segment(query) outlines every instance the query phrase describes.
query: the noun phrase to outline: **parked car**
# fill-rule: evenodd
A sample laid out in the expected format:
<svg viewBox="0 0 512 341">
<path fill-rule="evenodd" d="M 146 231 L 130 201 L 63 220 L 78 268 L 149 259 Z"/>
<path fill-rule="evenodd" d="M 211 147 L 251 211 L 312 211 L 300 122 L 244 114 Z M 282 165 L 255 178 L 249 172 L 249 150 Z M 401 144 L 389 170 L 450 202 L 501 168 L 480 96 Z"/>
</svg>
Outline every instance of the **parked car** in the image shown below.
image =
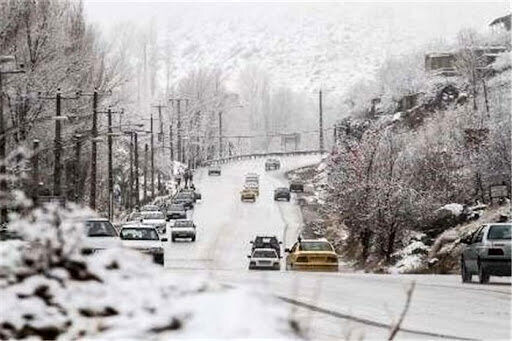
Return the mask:
<svg viewBox="0 0 512 341">
<path fill-rule="evenodd" d="M 213 175 L 217 175 L 220 176 L 221 174 L 221 170 L 220 166 L 216 165 L 213 165 L 208 168 L 208 174 L 209 176 Z"/>
<path fill-rule="evenodd" d="M 91 254 L 109 248 L 119 247 L 122 244 L 120 244 L 118 232 L 109 220 L 105 218 L 90 218 L 84 222 L 84 228 L 85 238 L 83 242 L 81 250 L 82 254 Z"/>
<path fill-rule="evenodd" d="M 280 270 L 280 259 L 278 255 L 274 249 L 270 248 L 259 248 L 252 251 L 251 255 L 248 255 L 249 261 L 249 270 L 256 269 L 261 269 Z"/>
<path fill-rule="evenodd" d="M 160 234 L 165 234 L 166 232 L 166 217 L 163 212 L 159 211 L 143 211 L 145 212 L 141 212 L 142 223 L 146 225 L 149 225 L 155 227 L 159 233 Z"/>
<path fill-rule="evenodd" d="M 285 187 L 281 187 L 274 190 L 274 200 L 277 201 L 283 199 L 287 201 L 290 201 L 291 194 L 289 189 Z"/>
<path fill-rule="evenodd" d="M 186 219 L 187 217 L 186 209 L 184 205 L 182 204 L 173 203 L 167 207 L 166 214 L 167 221 L 173 220 L 176 219 Z"/>
<path fill-rule="evenodd" d="M 332 245 L 325 239 L 313 239 L 303 240 L 299 239 L 292 247 L 291 249 L 284 249 L 288 254 L 286 258 L 286 270 L 308 270 L 331 271 L 338 271 L 338 257 Z"/>
<path fill-rule="evenodd" d="M 304 190 L 304 184 L 302 181 L 298 180 L 293 180 L 290 184 L 289 188 L 291 192 L 303 192 Z"/>
<path fill-rule="evenodd" d="M 171 239 L 173 242 L 177 240 L 175 239 L 181 238 L 190 239 L 194 243 L 196 239 L 196 226 L 192 220 L 177 220 L 170 226 L 171 235 Z"/>
<path fill-rule="evenodd" d="M 511 223 L 490 223 L 481 226 L 471 235 L 461 240 L 462 244 L 466 244 L 461 255 L 461 276 L 463 282 L 471 282 L 473 275 L 478 275 L 480 284 L 489 283 L 490 276 L 511 276 Z"/>
<path fill-rule="evenodd" d="M 255 202 L 257 197 L 257 193 L 253 190 L 249 188 L 245 188 L 241 191 L 241 195 L 240 197 L 242 202 L 246 201 L 250 201 Z"/>
<path fill-rule="evenodd" d="M 249 242 L 252 244 L 251 251 L 251 253 L 255 251 L 257 249 L 274 249 L 276 252 L 279 258 L 281 258 L 281 246 L 282 242 L 279 241 L 276 236 L 256 236 L 254 240 Z"/>
<path fill-rule="evenodd" d="M 194 205 L 194 200 L 195 202 L 194 196 L 189 193 L 180 192 L 173 198 L 172 202 L 176 204 L 182 204 L 187 209 L 193 209 Z"/>
<path fill-rule="evenodd" d="M 186 188 L 179 191 L 182 193 L 186 193 L 193 197 L 194 198 L 194 202 L 198 201 L 196 200 L 201 200 L 202 197 L 200 193 L 192 189 Z"/>
<path fill-rule="evenodd" d="M 157 230 L 152 226 L 140 224 L 127 224 L 122 227 L 120 233 L 120 238 L 123 246 L 137 250 L 145 254 L 151 255 L 155 263 L 164 265 L 164 250 L 162 242 L 166 242 L 168 238 L 163 238 L 160 240 Z"/>
<path fill-rule="evenodd" d="M 267 159 L 265 163 L 265 170 L 267 171 L 272 170 L 276 170 L 280 169 L 280 161 L 276 159 Z"/>
<path fill-rule="evenodd" d="M 141 212 L 146 211 L 144 212 L 153 211 L 160 211 L 160 207 L 157 205 L 153 205 L 147 204 L 149 205 L 145 205 L 141 208 Z"/>
</svg>

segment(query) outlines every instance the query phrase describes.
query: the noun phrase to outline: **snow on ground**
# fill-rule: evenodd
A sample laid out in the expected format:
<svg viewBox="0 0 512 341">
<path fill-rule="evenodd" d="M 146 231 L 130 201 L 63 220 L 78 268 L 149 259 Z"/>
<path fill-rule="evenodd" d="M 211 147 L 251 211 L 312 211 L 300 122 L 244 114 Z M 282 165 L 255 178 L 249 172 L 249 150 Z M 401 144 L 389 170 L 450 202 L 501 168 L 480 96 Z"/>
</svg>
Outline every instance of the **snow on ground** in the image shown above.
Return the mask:
<svg viewBox="0 0 512 341">
<path fill-rule="evenodd" d="M 286 236 L 283 247 L 290 247 L 302 225 L 300 209 L 295 202 L 274 202 L 271 194 L 274 187 L 287 184 L 283 173 L 291 169 L 316 163 L 320 160 L 304 158 L 282 158 L 283 167 L 280 171 L 264 172 L 264 159 L 244 161 L 223 165 L 221 177 L 210 177 L 202 170 L 195 177 L 196 183 L 204 198 L 195 208 L 192 216 L 199 226 L 197 243 L 169 243 L 166 250 L 166 267 L 168 272 L 191 278 L 206 271 L 212 280 L 232 286 L 246 288 L 263 293 L 268 293 L 338 313 L 338 316 L 287 303 L 280 304 L 299 321 L 307 336 L 314 339 L 337 340 L 344 338 L 350 332 L 353 339 L 361 335 L 370 340 L 385 339 L 389 332 L 388 326 L 395 322 L 402 310 L 405 299 L 405 291 L 412 281 L 417 281 L 410 311 L 402 326 L 413 331 L 398 333 L 398 339 L 429 339 L 461 337 L 483 339 L 510 339 L 510 312 L 511 293 L 510 278 L 491 278 L 491 285 L 462 284 L 458 275 L 379 275 L 356 273 L 314 273 L 285 271 L 283 265 L 281 271 L 248 271 L 246 257 L 250 248 L 249 240 L 259 233 L 269 233 Z M 239 195 L 245 172 L 260 172 L 260 196 L 255 204 L 240 202 Z M 385 325 L 377 327 L 353 319 L 364 319 Z"/>
<path fill-rule="evenodd" d="M 0 270 L 0 339 L 29 337 L 73 339 L 82 337 L 106 339 L 197 338 L 249 338 L 254 337 L 293 338 L 298 336 L 290 322 L 288 311 L 275 303 L 276 299 L 268 295 L 240 288 L 232 288 L 213 283 L 206 275 L 196 276 L 190 280 L 165 271 L 161 266 L 152 263 L 151 258 L 134 251 L 120 248 L 102 251 L 90 256 L 83 256 L 79 253 L 83 219 L 92 213 L 86 210 L 50 207 L 48 211 L 38 210 L 27 220 L 13 222 L 13 228 L 22 229 L 23 235 L 32 242 L 1 242 L 0 253 L 3 257 Z"/>
</svg>

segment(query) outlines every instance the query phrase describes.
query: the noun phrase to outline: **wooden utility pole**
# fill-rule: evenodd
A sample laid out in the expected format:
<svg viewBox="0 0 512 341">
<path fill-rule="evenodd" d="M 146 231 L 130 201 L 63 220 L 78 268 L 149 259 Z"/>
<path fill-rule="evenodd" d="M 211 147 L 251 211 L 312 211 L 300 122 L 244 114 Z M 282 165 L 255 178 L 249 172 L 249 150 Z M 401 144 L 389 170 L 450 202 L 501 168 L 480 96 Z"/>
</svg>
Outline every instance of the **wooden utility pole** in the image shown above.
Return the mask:
<svg viewBox="0 0 512 341">
<path fill-rule="evenodd" d="M 137 132 L 134 132 L 134 162 L 134 166 L 135 186 L 135 202 L 137 206 L 140 206 L 140 192 L 139 181 L 139 177 L 138 146 L 138 136 Z"/>
<path fill-rule="evenodd" d="M 323 117 L 322 98 L 322 90 L 320 90 L 319 93 L 319 150 L 323 151 L 324 149 L 324 145 L 323 126 Z"/>
<path fill-rule="evenodd" d="M 91 169 L 90 192 L 90 203 L 89 205 L 91 209 L 96 210 L 96 191 L 97 169 L 97 142 L 96 140 L 98 136 L 97 121 L 97 117 L 98 91 L 95 89 L 93 93 L 93 108 L 92 131 L 92 135 L 91 158 Z"/>
<path fill-rule="evenodd" d="M 150 120 L 151 144 L 151 187 L 150 185 L 151 191 L 151 196 L 153 200 L 155 198 L 154 179 L 154 147 L 153 120 L 153 116 L 151 113 Z"/>
<path fill-rule="evenodd" d="M 144 176 L 144 180 L 143 187 L 144 191 L 143 198 L 145 204 L 147 201 L 147 172 L 148 154 L 148 145 L 146 142 L 144 150 L 144 166 L 143 170 Z"/>
<path fill-rule="evenodd" d="M 222 142 L 223 144 L 222 137 L 222 111 L 219 111 L 218 115 L 218 119 L 219 139 L 218 138 L 219 159 L 222 158 L 223 153 L 222 148 Z"/>
<path fill-rule="evenodd" d="M 32 198 L 35 203 L 38 195 L 39 179 L 39 157 L 38 153 L 39 149 L 39 145 L 40 141 L 38 139 L 34 139 L 33 142 L 32 155 L 31 159 L 32 169 Z"/>
</svg>

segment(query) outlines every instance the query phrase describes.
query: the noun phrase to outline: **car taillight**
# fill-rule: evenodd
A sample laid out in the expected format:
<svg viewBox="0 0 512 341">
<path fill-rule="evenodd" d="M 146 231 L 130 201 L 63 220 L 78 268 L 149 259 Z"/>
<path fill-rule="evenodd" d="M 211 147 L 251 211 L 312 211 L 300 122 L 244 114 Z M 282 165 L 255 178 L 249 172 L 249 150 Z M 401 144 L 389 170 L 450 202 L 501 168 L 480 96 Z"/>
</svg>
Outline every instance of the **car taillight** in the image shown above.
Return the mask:
<svg viewBox="0 0 512 341">
<path fill-rule="evenodd" d="M 301 256 L 297 257 L 297 262 L 303 263 L 307 263 L 308 262 L 308 258 L 304 256 Z"/>
<path fill-rule="evenodd" d="M 499 256 L 504 255 L 504 253 L 502 249 L 496 248 L 490 248 L 488 251 L 488 255 L 491 256 Z"/>
</svg>

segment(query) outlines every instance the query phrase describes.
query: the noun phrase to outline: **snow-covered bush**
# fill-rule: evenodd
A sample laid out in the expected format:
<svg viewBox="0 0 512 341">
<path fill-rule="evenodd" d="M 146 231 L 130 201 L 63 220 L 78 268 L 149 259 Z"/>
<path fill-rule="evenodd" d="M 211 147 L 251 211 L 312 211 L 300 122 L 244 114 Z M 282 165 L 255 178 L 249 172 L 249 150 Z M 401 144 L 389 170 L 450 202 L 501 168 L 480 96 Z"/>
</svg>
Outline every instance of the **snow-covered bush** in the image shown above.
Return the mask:
<svg viewBox="0 0 512 341">
<path fill-rule="evenodd" d="M 138 252 L 122 248 L 105 250 L 90 256 L 83 256 L 80 252 L 80 245 L 83 228 L 83 220 L 92 213 L 74 206 L 64 209 L 55 205 L 35 210 L 25 217 L 12 221 L 12 227 L 23 233 L 24 241 L 9 241 L 0 243 L 0 339 L 26 338 L 53 339 L 101 338 L 106 339 L 139 339 L 191 337 L 196 338 L 236 338 L 258 337 L 281 338 L 298 336 L 297 323 L 289 319 L 288 312 L 273 302 L 274 298 L 240 289 L 224 287 L 200 278 L 181 277 L 153 263 L 150 258 Z"/>
</svg>

